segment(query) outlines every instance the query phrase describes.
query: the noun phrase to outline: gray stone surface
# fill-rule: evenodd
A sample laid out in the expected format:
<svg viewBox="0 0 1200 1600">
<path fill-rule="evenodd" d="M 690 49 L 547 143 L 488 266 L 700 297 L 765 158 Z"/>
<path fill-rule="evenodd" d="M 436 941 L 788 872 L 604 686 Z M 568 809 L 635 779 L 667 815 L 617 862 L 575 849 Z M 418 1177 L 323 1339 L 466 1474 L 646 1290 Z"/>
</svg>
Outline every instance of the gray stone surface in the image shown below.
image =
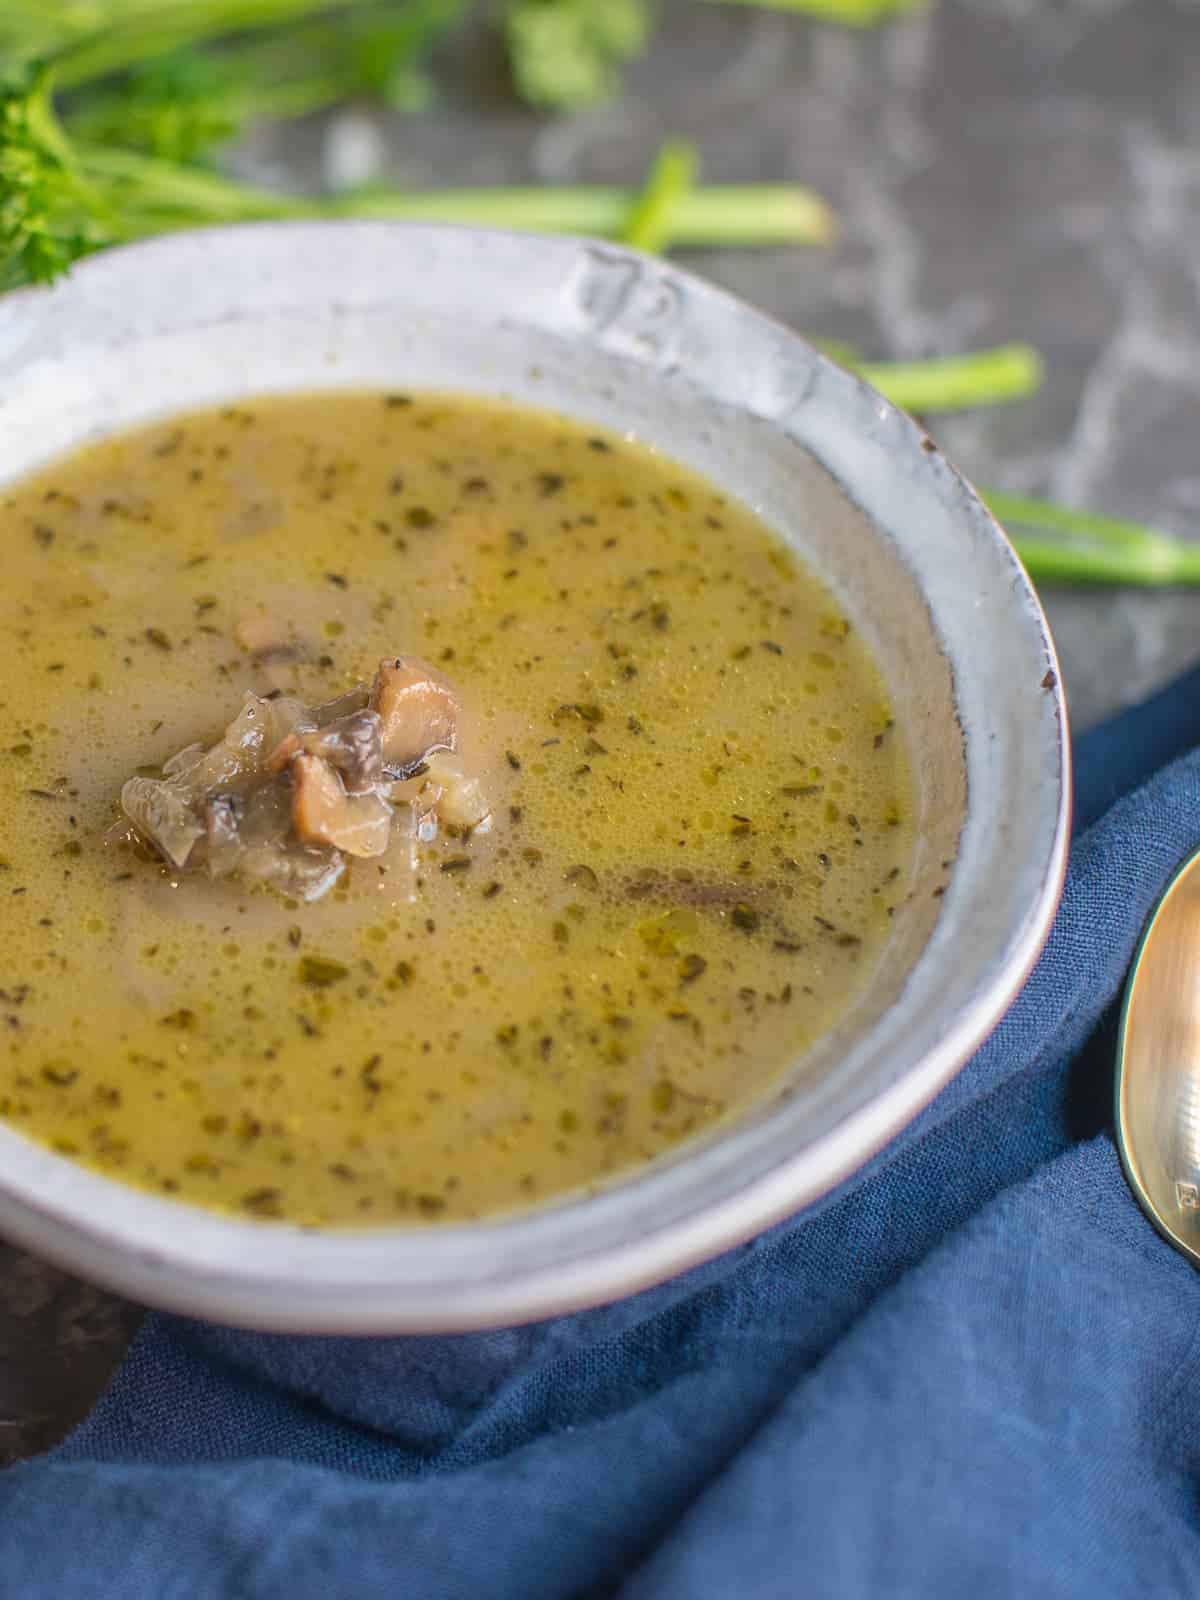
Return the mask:
<svg viewBox="0 0 1200 1600">
<path fill-rule="evenodd" d="M 259 138 L 239 159 L 255 176 L 296 184 L 330 171 L 361 175 L 378 160 L 385 175 L 404 184 L 582 179 L 635 181 L 660 137 L 671 131 L 697 140 L 710 179 L 798 179 L 832 199 L 845 222 L 834 250 L 694 254 L 687 263 L 813 336 L 850 341 L 872 357 L 934 354 L 1020 338 L 1034 341 L 1048 357 L 1049 378 L 1040 396 L 1018 406 L 938 421 L 934 430 L 950 455 L 976 481 L 1151 520 L 1185 535 L 1200 529 L 1200 6 L 1192 0 L 950 0 L 879 32 L 855 34 L 775 14 L 675 0 L 652 55 L 633 72 L 622 103 L 571 121 L 539 120 L 512 104 L 489 41 L 478 36 L 444 61 L 445 105 L 419 121 L 392 119 L 313 124 Z M 126 1344 L 140 1313 L 13 1250 L 0 1248 L 0 1462 L 44 1448 L 82 1414 Z M 1076 726 L 1084 726 L 1200 657 L 1200 594 L 1047 592 Z"/>
</svg>

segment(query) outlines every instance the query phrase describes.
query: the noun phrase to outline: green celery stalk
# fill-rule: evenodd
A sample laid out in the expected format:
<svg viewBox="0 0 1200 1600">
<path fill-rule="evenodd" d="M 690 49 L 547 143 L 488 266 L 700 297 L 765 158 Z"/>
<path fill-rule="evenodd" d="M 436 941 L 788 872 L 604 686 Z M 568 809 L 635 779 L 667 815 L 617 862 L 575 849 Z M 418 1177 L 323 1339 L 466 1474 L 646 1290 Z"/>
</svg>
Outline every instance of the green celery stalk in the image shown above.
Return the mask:
<svg viewBox="0 0 1200 1600">
<path fill-rule="evenodd" d="M 1043 364 L 1039 353 L 1027 344 L 1013 344 L 965 355 L 910 362 L 857 363 L 853 369 L 899 408 L 918 413 L 944 412 L 1021 400 L 1036 392 L 1043 378 Z"/>
<path fill-rule="evenodd" d="M 928 0 L 710 0 L 710 3 L 732 4 L 810 16 L 821 20 L 859 27 L 874 26 L 892 17 L 923 8 Z"/>
<path fill-rule="evenodd" d="M 1200 545 L 1131 521 L 1109 518 L 1040 500 L 987 489 L 981 493 L 986 505 L 1004 526 L 1031 576 L 1037 581 L 1095 585 L 1125 585 L 1155 587 L 1200 584 Z"/>
<path fill-rule="evenodd" d="M 1071 509 L 1044 500 L 997 490 L 988 490 L 984 497 L 992 511 L 1000 520 L 1039 528 L 1069 537 L 1074 536 L 1111 545 L 1136 546 L 1144 540 L 1148 530 L 1143 524 L 1123 519 L 1116 519 Z"/>
<path fill-rule="evenodd" d="M 623 243 L 651 254 L 662 252 L 672 239 L 677 214 L 681 203 L 694 188 L 699 166 L 699 156 L 694 146 L 679 140 L 668 140 L 661 147 L 647 176 L 644 187 L 631 212 L 623 234 Z"/>
<path fill-rule="evenodd" d="M 316 214 L 313 203 L 232 181 L 201 168 L 125 150 L 77 141 L 75 149 L 80 170 L 95 188 L 105 193 L 120 219 L 122 235 L 127 238 L 145 237 L 156 230 L 155 222 L 181 227 L 227 222 L 300 218 Z"/>
<path fill-rule="evenodd" d="M 366 217 L 463 222 L 523 231 L 561 232 L 619 239 L 625 229 L 635 193 L 617 186 L 549 186 L 539 187 L 480 188 L 404 193 L 368 191 L 346 199 L 345 210 Z M 826 202 L 813 192 L 794 184 L 705 185 L 679 197 L 672 219 L 672 243 L 677 246 L 761 246 L 799 243 L 825 246 L 836 235 L 836 217 Z"/>
<path fill-rule="evenodd" d="M 51 59 L 56 90 L 71 90 L 191 44 L 287 23 L 335 10 L 350 10 L 362 0 L 141 0 L 92 32 L 60 47 Z"/>
<path fill-rule="evenodd" d="M 163 214 L 175 216 L 175 227 L 216 221 L 336 217 L 456 222 L 522 230 L 620 236 L 637 195 L 621 188 L 558 186 L 500 189 L 478 188 L 401 192 L 380 191 L 316 199 L 283 195 L 230 180 L 207 170 L 79 140 L 75 148 L 82 173 L 120 202 L 123 194 L 127 201 L 126 237 L 143 236 Z M 762 241 L 824 243 L 830 218 L 824 203 L 804 190 L 752 185 L 744 189 L 698 189 L 679 197 L 671 226 L 676 240 L 700 244 L 748 244 Z M 751 211 L 762 218 L 757 234 L 746 227 Z M 766 191 L 760 206 L 754 206 L 760 188 Z"/>
<path fill-rule="evenodd" d="M 189 163 L 203 161 L 254 123 L 289 120 L 365 94 L 389 106 L 412 111 L 426 104 L 432 88 L 422 63 L 430 48 L 462 15 L 465 0 L 366 0 L 351 11 L 295 20 L 243 36 L 201 40 L 142 62 L 131 71 L 70 96 L 63 113 L 71 137 Z"/>
</svg>

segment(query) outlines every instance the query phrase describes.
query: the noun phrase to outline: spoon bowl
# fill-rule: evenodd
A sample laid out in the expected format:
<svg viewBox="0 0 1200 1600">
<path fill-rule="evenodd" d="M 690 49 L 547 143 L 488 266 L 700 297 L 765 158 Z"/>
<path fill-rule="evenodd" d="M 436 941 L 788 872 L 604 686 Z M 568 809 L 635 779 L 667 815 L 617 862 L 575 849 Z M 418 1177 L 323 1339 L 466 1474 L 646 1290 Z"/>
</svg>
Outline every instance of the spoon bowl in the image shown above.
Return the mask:
<svg viewBox="0 0 1200 1600">
<path fill-rule="evenodd" d="M 1200 1266 L 1200 850 L 1176 872 L 1146 927 L 1128 983 L 1119 1040 L 1116 1097 L 1117 1140 L 1126 1176 L 1147 1216 L 1167 1240 Z"/>
</svg>

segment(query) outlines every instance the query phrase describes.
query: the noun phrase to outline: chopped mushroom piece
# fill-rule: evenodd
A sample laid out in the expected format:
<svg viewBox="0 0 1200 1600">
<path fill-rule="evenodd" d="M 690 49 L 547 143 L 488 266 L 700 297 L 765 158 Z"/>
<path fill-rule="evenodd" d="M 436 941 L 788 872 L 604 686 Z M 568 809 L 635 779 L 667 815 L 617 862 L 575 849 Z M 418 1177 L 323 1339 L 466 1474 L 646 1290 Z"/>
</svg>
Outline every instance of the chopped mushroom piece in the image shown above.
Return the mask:
<svg viewBox="0 0 1200 1600">
<path fill-rule="evenodd" d="M 381 720 L 377 713 L 367 710 L 359 710 L 312 730 L 293 732 L 274 749 L 267 762 L 268 771 L 280 771 L 301 752 L 320 759 L 340 773 L 347 794 L 362 795 L 377 791 L 384 781 L 381 736 Z"/>
<path fill-rule="evenodd" d="M 249 881 L 270 885 L 283 893 L 314 901 L 338 880 L 345 868 L 344 856 L 333 847 L 314 847 L 295 838 L 290 828 L 291 788 L 287 782 L 259 784 L 235 794 L 214 795 L 204 806 L 207 833 L 204 866 L 215 879 L 236 874 Z"/>
<path fill-rule="evenodd" d="M 434 750 L 455 750 L 457 742 L 457 726 L 461 708 L 457 695 L 446 679 L 418 658 L 401 656 L 381 661 L 371 690 L 370 705 L 381 717 L 384 766 L 391 778 L 401 781 L 412 776 Z"/>
<path fill-rule="evenodd" d="M 377 793 L 349 793 L 332 765 L 315 755 L 300 753 L 292 762 L 292 822 L 297 837 L 306 844 L 329 845 L 359 858 L 381 855 L 387 848 L 393 812 L 391 806 Z"/>
<path fill-rule="evenodd" d="M 122 789 L 122 809 L 134 832 L 154 845 L 176 870 L 206 870 L 213 879 L 236 875 L 312 901 L 325 893 L 345 870 L 345 856 L 378 857 L 388 848 L 396 804 L 410 805 L 415 839 L 432 841 L 440 823 L 461 831 L 486 831 L 491 825 L 490 808 L 476 777 L 451 753 L 457 740 L 460 705 L 451 685 L 416 658 L 393 657 L 382 663 L 370 692 L 364 684 L 324 706 L 310 707 L 294 697 L 246 695 L 238 715 L 214 745 L 191 744 L 164 764 L 161 778 L 132 777 Z M 419 775 L 423 781 L 404 792 L 400 784 Z"/>
</svg>

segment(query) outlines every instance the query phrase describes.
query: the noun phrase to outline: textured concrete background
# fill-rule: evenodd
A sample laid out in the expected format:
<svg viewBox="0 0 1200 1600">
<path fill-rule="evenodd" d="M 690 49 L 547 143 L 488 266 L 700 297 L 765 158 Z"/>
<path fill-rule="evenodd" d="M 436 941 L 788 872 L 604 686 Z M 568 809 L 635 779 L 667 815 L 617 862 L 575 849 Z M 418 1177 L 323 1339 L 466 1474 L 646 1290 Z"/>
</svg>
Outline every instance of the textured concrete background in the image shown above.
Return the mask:
<svg viewBox="0 0 1200 1600">
<path fill-rule="evenodd" d="M 700 144 L 711 180 L 799 178 L 826 193 L 845 220 L 836 250 L 693 254 L 686 263 L 813 336 L 851 341 L 869 356 L 916 356 L 1026 338 L 1046 352 L 1050 377 L 1041 395 L 1016 407 L 940 421 L 934 429 L 943 447 L 975 481 L 1156 521 L 1185 535 L 1200 528 L 1200 3 L 1184 0 L 937 0 L 928 13 L 865 36 L 770 14 L 675 0 L 652 55 L 633 72 L 622 103 L 569 122 L 539 120 L 512 104 L 492 44 L 478 37 L 444 61 L 445 105 L 420 121 L 346 118 L 263 137 L 239 158 L 254 175 L 295 184 L 375 162 L 395 181 L 415 184 L 580 179 L 635 181 L 662 135 L 678 132 Z M 0 1245 L 0 1462 L 45 1447 L 88 1407 L 138 1322 L 137 1310 Z M 1077 727 L 1133 699 L 1200 655 L 1200 593 L 1046 593 Z"/>
</svg>

